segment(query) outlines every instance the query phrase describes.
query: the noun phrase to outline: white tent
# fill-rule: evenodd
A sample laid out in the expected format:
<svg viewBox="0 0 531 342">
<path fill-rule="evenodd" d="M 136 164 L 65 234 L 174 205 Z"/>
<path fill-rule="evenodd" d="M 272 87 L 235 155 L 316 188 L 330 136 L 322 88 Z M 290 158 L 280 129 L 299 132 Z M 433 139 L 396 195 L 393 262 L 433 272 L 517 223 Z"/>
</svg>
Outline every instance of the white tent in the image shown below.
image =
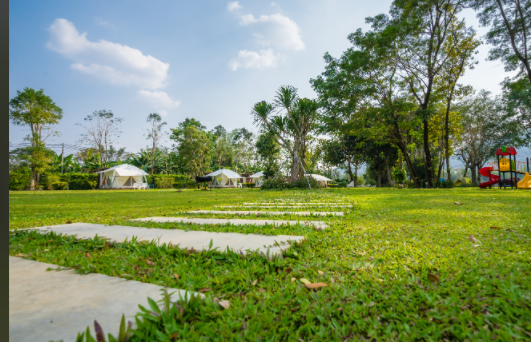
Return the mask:
<svg viewBox="0 0 531 342">
<path fill-rule="evenodd" d="M 250 179 L 251 177 L 253 183 L 255 183 L 257 187 L 261 186 L 262 182 L 263 184 L 264 178 L 263 180 L 264 175 L 262 171 L 260 171 L 250 176 Z"/>
<path fill-rule="evenodd" d="M 219 170 L 206 175 L 212 177 L 212 184 L 211 182 L 212 187 L 237 187 L 238 181 L 241 177 L 240 175 L 231 170 L 223 169 Z"/>
<path fill-rule="evenodd" d="M 126 164 L 122 164 L 110 168 L 103 171 L 99 172 L 101 174 L 99 188 L 120 188 L 124 189 L 131 188 L 135 188 L 135 183 L 143 183 L 147 184 L 147 180 L 146 177 L 148 173 L 132 165 Z"/>
<path fill-rule="evenodd" d="M 307 176 L 314 178 L 320 186 L 327 186 L 327 182 L 329 181 L 333 181 L 333 180 L 321 175 L 315 174 L 307 174 Z"/>
</svg>

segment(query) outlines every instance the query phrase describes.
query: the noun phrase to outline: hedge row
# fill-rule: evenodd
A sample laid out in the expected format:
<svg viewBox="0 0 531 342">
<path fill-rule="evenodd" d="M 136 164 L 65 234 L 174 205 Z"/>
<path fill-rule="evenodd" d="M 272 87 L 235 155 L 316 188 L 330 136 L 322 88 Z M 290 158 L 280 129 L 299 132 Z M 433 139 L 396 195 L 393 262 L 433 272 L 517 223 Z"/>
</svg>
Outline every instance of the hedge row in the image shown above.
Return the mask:
<svg viewBox="0 0 531 342">
<path fill-rule="evenodd" d="M 98 184 L 98 174 L 76 173 L 68 174 L 41 174 L 39 185 L 40 189 L 52 190 L 54 188 L 53 184 L 59 182 L 68 182 L 69 190 L 88 190 L 97 188 Z M 150 175 L 146 177 L 149 184 L 155 184 L 156 188 L 195 188 L 195 181 L 186 175 L 171 175 L 161 174 L 159 175 Z M 23 171 L 19 172 L 9 172 L 9 190 L 28 190 L 30 186 L 30 171 Z"/>
</svg>

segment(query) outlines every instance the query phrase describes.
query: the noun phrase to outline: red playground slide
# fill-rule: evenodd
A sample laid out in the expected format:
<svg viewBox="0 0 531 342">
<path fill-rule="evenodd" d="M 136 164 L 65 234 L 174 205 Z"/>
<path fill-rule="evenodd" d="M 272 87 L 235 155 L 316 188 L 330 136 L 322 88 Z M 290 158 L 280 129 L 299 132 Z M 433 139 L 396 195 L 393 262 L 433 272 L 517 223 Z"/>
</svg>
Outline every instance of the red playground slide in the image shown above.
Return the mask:
<svg viewBox="0 0 531 342">
<path fill-rule="evenodd" d="M 489 178 L 489 181 L 478 184 L 480 188 L 486 188 L 493 185 L 498 183 L 500 178 L 496 175 L 492 174 L 491 172 L 493 169 L 493 167 L 484 167 L 480 169 L 479 170 L 480 175 L 484 176 Z"/>
</svg>

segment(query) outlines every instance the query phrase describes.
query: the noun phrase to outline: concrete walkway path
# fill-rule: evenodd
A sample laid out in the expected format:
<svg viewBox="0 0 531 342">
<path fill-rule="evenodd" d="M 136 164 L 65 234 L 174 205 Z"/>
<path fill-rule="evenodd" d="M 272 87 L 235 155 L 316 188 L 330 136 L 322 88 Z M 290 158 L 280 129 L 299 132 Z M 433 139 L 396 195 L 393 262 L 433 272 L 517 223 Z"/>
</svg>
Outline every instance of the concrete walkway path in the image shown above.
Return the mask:
<svg viewBox="0 0 531 342">
<path fill-rule="evenodd" d="M 155 240 L 158 244 L 171 243 L 182 248 L 201 250 L 208 249 L 212 240 L 212 249 L 218 248 L 222 252 L 228 248 L 232 250 L 245 252 L 249 250 L 262 252 L 267 255 L 281 255 L 281 250 L 286 249 L 290 246 L 289 241 L 300 241 L 305 238 L 302 236 L 291 236 L 283 235 L 269 236 L 253 234 L 247 234 L 220 232 L 188 231 L 177 229 L 166 229 L 137 227 L 80 223 L 75 223 L 71 224 L 59 225 L 40 228 L 33 228 L 46 232 L 51 230 L 55 232 L 70 235 L 77 235 L 78 238 L 94 238 L 95 235 L 108 238 L 114 241 L 121 242 L 126 240 L 130 240 L 134 235 L 139 240 L 150 241 Z M 276 242 L 280 243 L 279 247 Z"/>
<path fill-rule="evenodd" d="M 320 216 L 332 215 L 335 216 L 342 216 L 345 214 L 342 212 L 316 212 L 302 211 L 298 212 L 280 211 L 226 211 L 204 210 L 197 210 L 195 211 L 189 211 L 186 213 L 204 213 L 209 214 L 207 213 L 218 214 L 247 214 L 245 215 L 252 214 L 267 214 L 278 215 L 287 214 L 305 216 L 315 215 Z"/>
<path fill-rule="evenodd" d="M 94 319 L 101 325 L 106 336 L 110 333 L 117 336 L 122 315 L 135 324 L 134 315 L 139 312 L 138 303 L 148 308 L 147 296 L 156 301 L 162 300 L 161 286 L 94 273 L 84 275 L 76 274 L 74 270 L 56 271 L 45 271 L 50 267 L 54 269 L 58 266 L 9 256 L 9 341 L 20 342 L 75 341 L 77 334 L 86 330 L 88 325 L 94 338 Z M 176 292 L 171 297 L 173 301 L 178 300 L 179 294 L 184 297 L 186 291 L 169 288 L 169 293 Z M 188 296 L 195 294 L 189 292 Z"/>
<path fill-rule="evenodd" d="M 142 218 L 131 220 L 134 221 L 155 222 L 159 223 L 172 222 L 199 224 L 213 224 L 220 225 L 224 224 L 241 225 L 277 225 L 285 224 L 294 225 L 299 224 L 313 227 L 316 229 L 326 229 L 328 226 L 324 221 L 305 221 L 283 220 L 261 220 L 239 219 L 230 219 L 200 218 L 167 217 L 149 217 L 147 218 Z"/>
<path fill-rule="evenodd" d="M 223 208 L 290 208 L 294 209 L 298 208 L 301 209 L 307 206 L 297 205 L 266 205 L 256 204 L 258 205 L 254 205 L 232 206 L 218 206 L 216 207 Z M 321 207 L 331 208 L 329 207 L 338 208 L 352 208 L 352 206 L 350 205 L 335 205 L 321 204 Z"/>
<path fill-rule="evenodd" d="M 264 205 L 283 206 L 287 205 L 300 206 L 318 206 L 327 205 L 325 206 L 334 205 L 342 205 L 347 204 L 349 203 L 337 202 L 304 202 L 306 203 L 298 202 L 291 202 L 285 201 L 281 203 L 275 202 L 276 203 L 271 202 L 249 203 L 245 202 L 244 205 Z"/>
</svg>

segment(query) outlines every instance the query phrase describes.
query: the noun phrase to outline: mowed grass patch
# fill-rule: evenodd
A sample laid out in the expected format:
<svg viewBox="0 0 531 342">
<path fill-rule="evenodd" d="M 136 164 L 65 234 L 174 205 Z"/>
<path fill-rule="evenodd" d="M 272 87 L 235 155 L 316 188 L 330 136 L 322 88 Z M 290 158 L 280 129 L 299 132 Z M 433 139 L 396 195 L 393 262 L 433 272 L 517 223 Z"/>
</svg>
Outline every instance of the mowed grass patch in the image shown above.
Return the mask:
<svg viewBox="0 0 531 342">
<path fill-rule="evenodd" d="M 181 251 L 174 256 L 161 247 L 147 244 L 117 244 L 93 250 L 89 242 L 78 242 L 75 248 L 71 245 L 54 241 L 43 245 L 40 237 L 26 240 L 10 234 L 10 255 L 24 254 L 31 258 L 64 266 L 84 265 L 84 270 L 118 276 L 138 264 L 139 256 L 154 262 L 160 269 L 156 278 L 140 275 L 134 279 L 150 282 L 154 280 L 172 287 L 195 290 L 199 287 L 210 288 L 206 296 L 227 299 L 231 304 L 229 309 L 215 309 L 207 303 L 192 307 L 182 304 L 185 311 L 194 309 L 185 317 L 168 317 L 143 332 L 153 340 L 157 336 L 177 336 L 183 340 L 316 340 L 478 340 L 529 340 L 531 332 L 531 227 L 529 220 L 531 193 L 526 191 L 460 189 L 438 190 L 339 189 L 335 190 L 268 192 L 247 192 L 248 196 L 239 199 L 241 203 L 276 198 L 313 200 L 318 195 L 324 202 L 336 197 L 346 197 L 356 205 L 352 213 L 344 217 L 327 218 L 332 225 L 328 230 L 307 232 L 305 242 L 289 248 L 283 260 L 249 259 L 230 259 L 231 253 L 208 252 L 187 254 Z M 189 269 L 194 283 L 178 283 L 163 277 L 178 269 L 182 273 Z M 301 279 L 328 284 L 318 290 L 307 289 Z M 130 202 L 114 205 L 120 216 Z M 215 256 L 223 256 L 224 260 L 209 261 Z M 196 270 L 191 267 L 195 264 L 202 265 Z M 84 256 L 89 251 L 91 258 Z"/>
</svg>

